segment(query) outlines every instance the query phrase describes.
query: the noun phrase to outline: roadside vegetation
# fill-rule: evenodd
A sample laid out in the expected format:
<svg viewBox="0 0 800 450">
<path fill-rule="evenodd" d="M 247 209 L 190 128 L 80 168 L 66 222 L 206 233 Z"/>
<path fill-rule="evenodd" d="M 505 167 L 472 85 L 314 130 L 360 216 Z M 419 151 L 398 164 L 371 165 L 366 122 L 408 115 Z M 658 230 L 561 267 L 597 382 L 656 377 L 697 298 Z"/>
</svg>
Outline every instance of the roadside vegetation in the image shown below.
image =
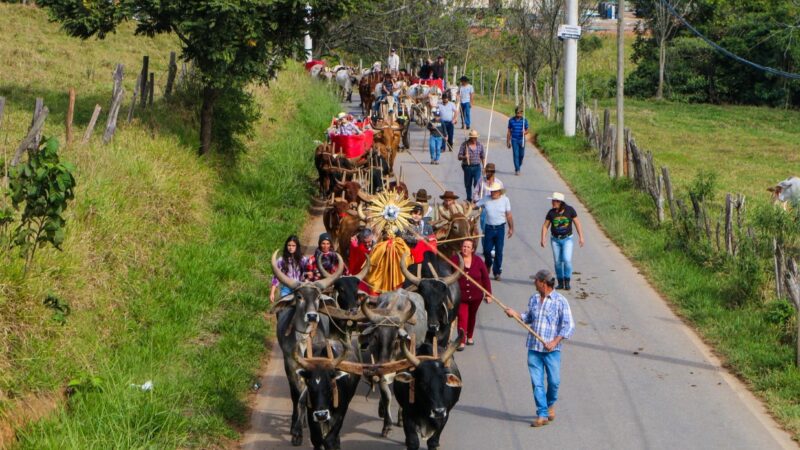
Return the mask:
<svg viewBox="0 0 800 450">
<path fill-rule="evenodd" d="M 103 146 L 96 137 L 86 146 L 62 147 L 61 158 L 76 165 L 75 202 L 66 213 L 67 231 L 63 251 L 40 249 L 27 276 L 22 276 L 23 261 L 0 265 L 0 443 L 31 449 L 216 447 L 235 437 L 247 420 L 246 397 L 264 353 L 269 327 L 266 317 L 270 252 L 279 247 L 287 234 L 300 232 L 311 194 L 313 140 L 337 109 L 336 99 L 323 86 L 314 84 L 298 65 L 292 65 L 267 87 L 249 89 L 262 113 L 240 158 L 198 158 L 198 115 L 178 98 L 174 103 L 159 102 L 119 129 L 110 145 Z M 7 68 L 0 79 L 0 96 L 7 97 L 6 113 L 0 128 L 0 154 L 8 156 L 18 144 L 30 123 L 34 97 L 43 97 L 51 111 L 44 134 L 62 140 L 68 86 L 77 88 L 76 135 L 83 132 L 95 102 L 105 107 L 110 100 L 111 73 L 116 62 L 126 64 L 125 90 L 133 91 L 132 73 L 146 53 L 156 74 L 165 74 L 169 51 L 175 49 L 175 39 L 135 37 L 125 28 L 101 41 L 81 41 L 65 36 L 39 9 L 0 3 L 0 65 Z M 140 387 L 151 380 L 152 390 Z"/>
</svg>

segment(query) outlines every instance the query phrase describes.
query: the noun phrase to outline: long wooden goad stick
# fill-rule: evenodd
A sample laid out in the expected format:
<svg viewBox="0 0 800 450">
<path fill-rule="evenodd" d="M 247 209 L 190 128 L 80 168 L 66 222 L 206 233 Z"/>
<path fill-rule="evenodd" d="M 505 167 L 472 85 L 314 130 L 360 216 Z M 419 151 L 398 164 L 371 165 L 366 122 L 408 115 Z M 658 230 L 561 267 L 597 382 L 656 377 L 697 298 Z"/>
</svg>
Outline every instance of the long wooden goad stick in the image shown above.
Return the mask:
<svg viewBox="0 0 800 450">
<path fill-rule="evenodd" d="M 444 260 L 452 267 L 476 286 L 496 304 L 504 310 L 509 309 L 506 305 L 482 286 L 473 278 L 447 257 L 441 253 L 438 249 L 431 248 L 440 258 Z M 517 322 L 539 341 L 543 344 L 547 344 L 547 342 L 528 325 L 518 317 L 514 315 L 513 319 Z M 414 231 L 414 233 L 418 239 L 425 239 L 423 237 Z"/>
</svg>

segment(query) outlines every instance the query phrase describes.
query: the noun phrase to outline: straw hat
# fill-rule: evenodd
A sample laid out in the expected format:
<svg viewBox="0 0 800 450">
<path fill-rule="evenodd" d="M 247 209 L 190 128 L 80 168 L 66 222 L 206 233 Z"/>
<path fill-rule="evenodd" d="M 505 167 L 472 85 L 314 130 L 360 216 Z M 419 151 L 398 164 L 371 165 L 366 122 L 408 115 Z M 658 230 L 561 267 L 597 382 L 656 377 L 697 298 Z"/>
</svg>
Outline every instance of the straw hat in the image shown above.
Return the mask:
<svg viewBox="0 0 800 450">
<path fill-rule="evenodd" d="M 496 181 L 491 184 L 492 185 L 487 186 L 487 190 L 491 193 L 491 192 L 500 191 L 502 192 L 504 189 L 503 185 L 497 181 Z"/>
<path fill-rule="evenodd" d="M 479 136 L 479 134 L 477 130 L 473 129 L 469 132 L 469 138 L 478 138 Z"/>
<path fill-rule="evenodd" d="M 558 192 L 554 192 L 551 197 L 547 197 L 548 200 L 555 200 L 563 202 L 565 201 L 565 197 L 563 193 Z"/>
</svg>

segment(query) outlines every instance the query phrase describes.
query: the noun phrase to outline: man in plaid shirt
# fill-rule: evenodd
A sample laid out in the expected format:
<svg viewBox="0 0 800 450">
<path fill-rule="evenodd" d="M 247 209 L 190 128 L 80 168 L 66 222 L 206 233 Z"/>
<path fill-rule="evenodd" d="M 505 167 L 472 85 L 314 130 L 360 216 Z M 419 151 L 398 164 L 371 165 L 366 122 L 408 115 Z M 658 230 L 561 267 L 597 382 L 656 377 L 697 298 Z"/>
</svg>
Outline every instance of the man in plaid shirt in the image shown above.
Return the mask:
<svg viewBox="0 0 800 450">
<path fill-rule="evenodd" d="M 527 324 L 544 340 L 544 344 L 530 334 L 527 336 L 528 364 L 537 412 L 537 417 L 530 425 L 534 427 L 539 427 L 555 420 L 554 404 L 556 403 L 560 380 L 561 340 L 570 338 L 574 331 L 574 324 L 567 298 L 554 290 L 556 279 L 549 270 L 542 269 L 533 277 L 537 292 L 529 300 L 527 310 L 521 314 L 509 307 L 505 311 L 509 317 L 517 317 Z M 545 388 L 545 374 L 548 382 Z"/>
</svg>

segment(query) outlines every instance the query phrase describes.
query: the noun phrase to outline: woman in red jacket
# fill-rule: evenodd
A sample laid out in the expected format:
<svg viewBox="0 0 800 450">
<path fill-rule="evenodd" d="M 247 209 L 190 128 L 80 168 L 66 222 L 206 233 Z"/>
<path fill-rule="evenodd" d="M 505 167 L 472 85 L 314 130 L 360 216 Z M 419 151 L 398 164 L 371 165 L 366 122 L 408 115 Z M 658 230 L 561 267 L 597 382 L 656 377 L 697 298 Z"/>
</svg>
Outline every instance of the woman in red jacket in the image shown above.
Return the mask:
<svg viewBox="0 0 800 450">
<path fill-rule="evenodd" d="M 458 280 L 461 292 L 461 300 L 458 313 L 458 328 L 464 331 L 463 335 L 465 340 L 459 345 L 458 350 L 462 351 L 466 345 L 474 345 L 473 335 L 478 309 L 484 299 L 491 304 L 491 298 L 485 297 L 485 293 L 463 275 Z M 480 256 L 474 254 L 475 244 L 473 240 L 465 240 L 462 244 L 460 254 L 464 262 L 464 271 L 482 287 L 491 294 L 491 283 L 487 268 Z M 457 262 L 457 255 L 453 260 Z"/>
</svg>

